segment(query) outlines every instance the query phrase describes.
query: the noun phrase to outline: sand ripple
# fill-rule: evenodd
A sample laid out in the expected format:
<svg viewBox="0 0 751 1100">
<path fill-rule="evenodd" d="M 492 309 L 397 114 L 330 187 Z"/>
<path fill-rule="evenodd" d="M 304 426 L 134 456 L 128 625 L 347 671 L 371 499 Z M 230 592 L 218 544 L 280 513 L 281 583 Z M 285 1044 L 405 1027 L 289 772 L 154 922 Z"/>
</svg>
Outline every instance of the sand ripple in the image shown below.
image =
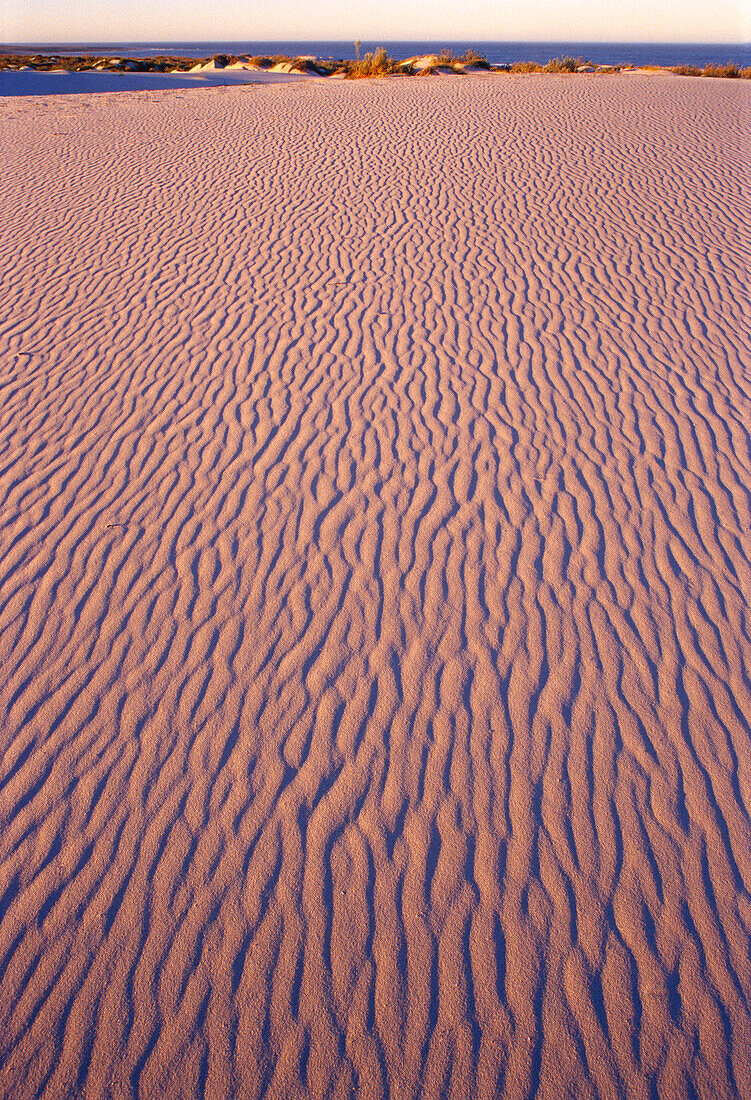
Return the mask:
<svg viewBox="0 0 751 1100">
<path fill-rule="evenodd" d="M 0 323 L 0 1089 L 5 1097 L 245 1096 L 724 1097 L 750 1095 L 751 520 L 748 87 L 722 81 L 470 77 L 8 101 L 2 117 Z"/>
</svg>

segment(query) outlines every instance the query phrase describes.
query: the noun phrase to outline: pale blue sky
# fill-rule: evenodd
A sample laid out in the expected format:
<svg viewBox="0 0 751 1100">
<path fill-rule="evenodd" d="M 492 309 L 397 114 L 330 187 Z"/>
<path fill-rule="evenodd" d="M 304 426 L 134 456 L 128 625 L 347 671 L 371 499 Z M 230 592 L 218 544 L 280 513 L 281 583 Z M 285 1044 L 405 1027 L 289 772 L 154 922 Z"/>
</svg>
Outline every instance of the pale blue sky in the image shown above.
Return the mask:
<svg viewBox="0 0 751 1100">
<path fill-rule="evenodd" d="M 245 40 L 364 39 L 477 40 L 664 41 L 745 42 L 751 40 L 751 0 L 503 0 L 344 0 L 169 0 L 9 0 L 0 0 L 0 41 L 74 41 Z"/>
</svg>

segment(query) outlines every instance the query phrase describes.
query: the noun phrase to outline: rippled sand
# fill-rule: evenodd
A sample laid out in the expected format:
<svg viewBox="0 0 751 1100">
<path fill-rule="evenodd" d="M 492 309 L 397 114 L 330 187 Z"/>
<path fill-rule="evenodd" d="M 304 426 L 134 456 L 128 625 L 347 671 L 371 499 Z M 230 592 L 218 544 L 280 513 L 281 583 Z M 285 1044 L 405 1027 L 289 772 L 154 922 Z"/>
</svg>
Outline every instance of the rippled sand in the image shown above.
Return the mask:
<svg viewBox="0 0 751 1100">
<path fill-rule="evenodd" d="M 5 1097 L 719 1097 L 751 1096 L 751 736 L 751 532 L 750 87 L 744 82 L 536 76 L 400 80 L 6 100 L 3 107 L 0 199 L 0 1090 Z"/>
</svg>

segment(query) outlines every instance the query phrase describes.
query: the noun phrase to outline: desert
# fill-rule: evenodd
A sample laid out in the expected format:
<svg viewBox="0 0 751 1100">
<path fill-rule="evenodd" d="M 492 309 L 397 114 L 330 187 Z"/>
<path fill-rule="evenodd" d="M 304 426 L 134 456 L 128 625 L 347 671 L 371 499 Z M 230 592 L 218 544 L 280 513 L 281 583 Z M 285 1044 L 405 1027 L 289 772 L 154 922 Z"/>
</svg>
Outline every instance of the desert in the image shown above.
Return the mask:
<svg viewBox="0 0 751 1100">
<path fill-rule="evenodd" d="M 750 83 L 744 80 L 655 79 L 651 74 L 470 74 L 430 79 L 306 79 L 275 82 L 5 97 L 0 102 L 0 1001 L 0 1096 L 26 1097 L 723 1098 L 751 1096 L 751 687 L 751 534 Z"/>
</svg>

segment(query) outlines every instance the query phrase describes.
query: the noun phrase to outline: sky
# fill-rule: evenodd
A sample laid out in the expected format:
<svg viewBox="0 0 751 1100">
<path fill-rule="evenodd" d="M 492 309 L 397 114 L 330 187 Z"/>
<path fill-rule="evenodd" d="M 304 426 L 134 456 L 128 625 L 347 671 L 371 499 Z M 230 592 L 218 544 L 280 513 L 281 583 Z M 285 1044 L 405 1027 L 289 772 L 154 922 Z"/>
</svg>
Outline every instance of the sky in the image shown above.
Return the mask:
<svg viewBox="0 0 751 1100">
<path fill-rule="evenodd" d="M 0 0 L 0 42 L 170 41 L 352 40 L 523 41 L 748 42 L 751 38 L 751 0 L 409 0 L 303 0 L 65 0 Z"/>
</svg>

